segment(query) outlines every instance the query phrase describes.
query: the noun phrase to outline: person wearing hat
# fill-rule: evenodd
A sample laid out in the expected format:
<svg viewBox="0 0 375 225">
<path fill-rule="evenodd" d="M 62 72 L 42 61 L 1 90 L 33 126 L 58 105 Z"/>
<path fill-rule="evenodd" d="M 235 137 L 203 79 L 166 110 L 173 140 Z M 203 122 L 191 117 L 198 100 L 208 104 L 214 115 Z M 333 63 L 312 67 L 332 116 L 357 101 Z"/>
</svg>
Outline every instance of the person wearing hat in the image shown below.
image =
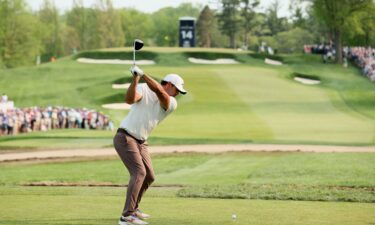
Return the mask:
<svg viewBox="0 0 375 225">
<path fill-rule="evenodd" d="M 147 140 L 151 132 L 157 125 L 177 108 L 177 102 L 175 98 L 179 93 L 186 94 L 187 92 L 184 88 L 184 81 L 178 74 L 169 74 L 164 77 L 160 84 L 146 74 L 138 66 L 133 66 L 130 71 L 133 75 L 133 79 L 125 95 L 125 102 L 132 105 L 128 114 L 122 121 L 118 130 L 114 138 L 114 146 L 118 154 L 130 175 L 125 204 L 119 223 L 121 225 L 130 224 L 145 225 L 149 223 L 143 221 L 151 216 L 142 212 L 138 207 L 143 195 L 155 178 L 154 172 L 150 156 L 147 147 Z M 142 78 L 145 83 L 140 84 L 139 82 Z"/>
</svg>

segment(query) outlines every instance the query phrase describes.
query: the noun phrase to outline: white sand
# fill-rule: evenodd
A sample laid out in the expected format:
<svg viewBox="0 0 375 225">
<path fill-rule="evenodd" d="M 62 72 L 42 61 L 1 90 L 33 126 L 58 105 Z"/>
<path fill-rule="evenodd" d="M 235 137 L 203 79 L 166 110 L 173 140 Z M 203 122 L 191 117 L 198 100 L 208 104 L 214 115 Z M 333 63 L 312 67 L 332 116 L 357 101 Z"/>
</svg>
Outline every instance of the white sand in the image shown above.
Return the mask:
<svg viewBox="0 0 375 225">
<path fill-rule="evenodd" d="M 315 80 L 309 79 L 298 77 L 294 77 L 294 81 L 295 80 L 303 84 L 312 85 L 319 84 L 322 83 L 318 80 Z"/>
<path fill-rule="evenodd" d="M 230 59 L 222 58 L 214 60 L 210 60 L 195 58 L 190 57 L 188 58 L 189 62 L 190 62 L 198 64 L 238 64 L 240 63 L 233 59 Z"/>
<path fill-rule="evenodd" d="M 273 60 L 266 58 L 265 59 L 265 63 L 267 64 L 281 66 L 279 65 L 283 65 L 283 63 L 279 61 Z"/>
<path fill-rule="evenodd" d="M 131 105 L 124 103 L 114 103 L 110 104 L 106 104 L 102 105 L 103 108 L 112 109 L 122 110 L 126 110 L 130 109 Z"/>
<path fill-rule="evenodd" d="M 132 65 L 133 63 L 133 61 L 132 60 L 128 60 L 110 59 L 97 59 L 83 58 L 79 58 L 78 57 L 77 62 L 83 63 L 96 64 L 117 64 Z M 136 64 L 139 65 L 151 65 L 155 64 L 155 61 L 151 60 L 136 60 Z"/>
<path fill-rule="evenodd" d="M 130 85 L 130 83 L 126 83 L 124 84 L 113 84 L 112 87 L 114 89 L 128 89 Z"/>
</svg>

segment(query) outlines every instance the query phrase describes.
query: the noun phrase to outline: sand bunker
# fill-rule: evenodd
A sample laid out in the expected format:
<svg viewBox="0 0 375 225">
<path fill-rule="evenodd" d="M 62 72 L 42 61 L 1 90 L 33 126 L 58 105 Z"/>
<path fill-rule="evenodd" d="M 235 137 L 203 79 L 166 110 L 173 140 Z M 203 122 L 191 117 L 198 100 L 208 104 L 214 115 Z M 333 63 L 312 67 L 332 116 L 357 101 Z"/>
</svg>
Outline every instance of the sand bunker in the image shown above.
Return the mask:
<svg viewBox="0 0 375 225">
<path fill-rule="evenodd" d="M 271 65 L 277 65 L 278 66 L 283 65 L 283 63 L 279 61 L 273 60 L 266 58 L 265 59 L 265 63 Z"/>
<path fill-rule="evenodd" d="M 222 58 L 214 60 L 210 60 L 195 58 L 190 57 L 188 58 L 189 62 L 199 64 L 238 64 L 240 63 L 233 59 L 231 59 Z"/>
<path fill-rule="evenodd" d="M 112 87 L 114 89 L 128 89 L 130 85 L 130 83 L 126 83 L 124 84 L 113 84 Z"/>
<path fill-rule="evenodd" d="M 110 109 L 122 110 L 126 110 L 130 109 L 131 105 L 124 103 L 114 103 L 110 104 L 106 104 L 102 105 L 103 108 Z"/>
<path fill-rule="evenodd" d="M 300 77 L 294 77 L 294 81 L 295 80 L 303 84 L 312 85 L 319 84 L 322 83 L 318 80 L 314 80 Z"/>
<path fill-rule="evenodd" d="M 83 63 L 96 64 L 117 64 L 132 65 L 134 61 L 130 60 L 111 59 L 97 59 L 83 58 L 79 58 L 78 57 L 77 62 Z M 151 65 L 155 64 L 155 61 L 151 60 L 136 60 L 136 64 L 139 65 Z"/>
</svg>

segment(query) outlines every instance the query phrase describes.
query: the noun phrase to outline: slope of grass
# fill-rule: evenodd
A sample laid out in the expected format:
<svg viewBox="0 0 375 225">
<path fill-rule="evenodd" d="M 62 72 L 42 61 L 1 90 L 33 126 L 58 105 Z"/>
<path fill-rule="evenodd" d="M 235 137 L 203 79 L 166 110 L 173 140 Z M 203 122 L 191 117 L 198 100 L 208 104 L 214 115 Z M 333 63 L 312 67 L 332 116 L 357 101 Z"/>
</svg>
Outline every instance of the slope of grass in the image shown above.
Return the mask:
<svg viewBox="0 0 375 225">
<path fill-rule="evenodd" d="M 159 64 L 151 66 L 141 66 L 145 71 L 160 81 L 167 73 L 178 73 L 184 77 L 188 95 L 178 97 L 179 108 L 152 133 L 150 144 L 217 143 L 296 143 L 321 144 L 370 145 L 375 144 L 375 90 L 372 83 L 359 75 L 358 71 L 351 67 L 347 69 L 334 65 L 321 63 L 319 57 L 308 55 L 300 55 L 282 56 L 287 64 L 280 67 L 267 66 L 260 60 L 249 57 L 247 52 L 238 53 L 234 51 L 208 50 L 206 54 L 230 54 L 245 62 L 239 65 L 195 65 L 187 62 L 183 52 L 191 51 L 193 55 L 206 52 L 201 49 L 164 49 L 147 50 L 155 54 Z M 36 67 L 1 70 L 0 84 L 18 107 L 61 105 L 69 107 L 83 107 L 96 109 L 110 115 L 117 126 L 128 111 L 102 109 L 101 104 L 121 101 L 125 90 L 115 90 L 110 87 L 116 81 L 128 81 L 130 76 L 128 66 L 80 64 L 68 57 L 57 62 Z M 39 139 L 40 143 L 22 139 L 6 140 L 0 139 L 0 148 L 14 148 L 18 146 L 34 148 L 47 148 L 50 144 Z M 316 86 L 305 86 L 292 80 L 290 75 L 295 72 L 319 77 L 323 84 Z M 55 145 L 62 147 L 80 147 L 79 143 L 61 141 Z M 111 145 L 111 133 L 107 133 L 108 140 L 96 143 L 100 147 Z M 66 131 L 66 137 L 71 137 L 71 131 Z M 95 147 L 87 143 L 86 147 Z M 78 138 L 81 132 L 77 132 Z"/>
</svg>

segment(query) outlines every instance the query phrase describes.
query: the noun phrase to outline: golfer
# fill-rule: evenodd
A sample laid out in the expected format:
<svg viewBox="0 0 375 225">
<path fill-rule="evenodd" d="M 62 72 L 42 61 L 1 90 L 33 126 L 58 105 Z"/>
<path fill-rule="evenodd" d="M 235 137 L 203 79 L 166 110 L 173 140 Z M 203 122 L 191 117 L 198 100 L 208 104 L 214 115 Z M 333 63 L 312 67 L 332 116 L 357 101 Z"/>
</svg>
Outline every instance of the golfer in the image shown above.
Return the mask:
<svg viewBox="0 0 375 225">
<path fill-rule="evenodd" d="M 146 74 L 137 66 L 133 66 L 131 69 L 133 76 L 132 82 L 125 96 L 125 102 L 132 105 L 128 115 L 123 119 L 117 132 L 114 138 L 114 146 L 119 156 L 130 174 L 125 205 L 118 225 L 147 225 L 148 223 L 143 221 L 151 216 L 142 212 L 139 208 L 139 204 L 143 195 L 155 178 L 154 171 L 148 149 L 147 139 L 151 132 L 160 122 L 177 108 L 177 102 L 175 98 L 179 93 L 183 94 L 187 93 L 183 87 L 184 83 L 183 79 L 177 74 L 170 74 L 165 77 L 160 84 Z M 139 84 L 141 78 L 145 83 Z"/>
</svg>

